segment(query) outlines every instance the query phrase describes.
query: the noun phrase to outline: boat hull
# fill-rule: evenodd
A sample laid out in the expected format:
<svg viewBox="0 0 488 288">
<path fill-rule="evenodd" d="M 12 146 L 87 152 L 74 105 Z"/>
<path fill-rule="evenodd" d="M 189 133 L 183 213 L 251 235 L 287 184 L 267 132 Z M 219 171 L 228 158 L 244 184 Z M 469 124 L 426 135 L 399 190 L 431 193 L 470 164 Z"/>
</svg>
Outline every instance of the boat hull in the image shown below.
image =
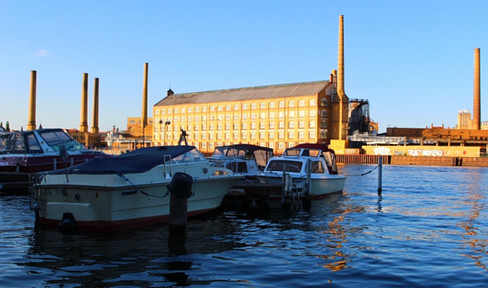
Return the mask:
<svg viewBox="0 0 488 288">
<path fill-rule="evenodd" d="M 69 155 L 66 161 L 62 159 L 59 155 L 52 153 L 52 155 L 40 155 L 30 154 L 19 156 L 4 155 L 0 160 L 0 172 L 23 173 L 33 173 L 46 171 L 65 168 L 80 164 L 97 157 L 109 157 L 102 154 Z"/>
<path fill-rule="evenodd" d="M 325 197 L 330 194 L 342 193 L 345 185 L 345 177 L 341 176 L 337 176 L 331 175 L 332 176 L 325 179 L 319 179 L 321 178 L 316 179 L 312 178 L 311 182 L 311 189 L 310 194 L 313 199 L 319 199 Z"/>
<path fill-rule="evenodd" d="M 280 202 L 285 200 L 282 196 L 283 194 L 284 184 L 281 177 L 265 177 L 258 181 L 242 181 L 233 186 L 232 191 L 240 191 L 239 197 L 245 197 L 248 202 L 253 202 L 257 200 L 260 202 Z M 295 182 L 294 189 L 294 196 L 297 196 L 302 199 L 309 196 L 313 200 L 321 199 L 333 194 L 342 193 L 345 185 L 345 177 L 340 175 L 330 175 L 326 178 L 322 177 L 320 178 L 316 177 L 311 179 L 311 189 L 307 190 L 305 181 Z M 307 191 L 311 191 L 309 195 L 307 195 Z M 285 198 L 293 194 L 289 193 Z M 233 197 L 239 193 L 234 193 Z"/>
<path fill-rule="evenodd" d="M 82 229 L 115 230 L 144 226 L 169 221 L 170 201 L 171 196 L 168 192 L 169 181 L 144 185 L 95 186 L 85 185 L 42 185 L 39 190 L 39 219 L 42 224 L 50 226 L 59 225 L 63 220 L 63 216 L 67 213 L 73 215 L 77 227 Z M 212 210 L 220 206 L 224 197 L 229 189 L 239 177 L 227 177 L 218 179 L 205 179 L 194 182 L 192 189 L 193 194 L 188 200 L 188 216 L 195 216 Z"/>
</svg>

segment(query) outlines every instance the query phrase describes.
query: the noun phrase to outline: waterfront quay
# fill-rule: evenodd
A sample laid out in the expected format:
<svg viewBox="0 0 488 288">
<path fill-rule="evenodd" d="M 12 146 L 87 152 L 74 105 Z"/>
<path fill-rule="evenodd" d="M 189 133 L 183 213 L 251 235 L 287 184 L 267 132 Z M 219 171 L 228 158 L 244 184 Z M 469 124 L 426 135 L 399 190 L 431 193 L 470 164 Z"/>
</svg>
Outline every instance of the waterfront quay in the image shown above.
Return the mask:
<svg viewBox="0 0 488 288">
<path fill-rule="evenodd" d="M 488 167 L 488 157 L 454 157 L 438 156 L 440 157 L 432 156 L 411 156 L 389 155 L 368 155 L 364 154 L 344 155 L 336 155 L 337 163 L 346 164 L 379 164 L 379 158 L 383 158 L 383 164 L 400 165 L 411 165 L 434 166 L 455 166 L 478 167 Z"/>
</svg>

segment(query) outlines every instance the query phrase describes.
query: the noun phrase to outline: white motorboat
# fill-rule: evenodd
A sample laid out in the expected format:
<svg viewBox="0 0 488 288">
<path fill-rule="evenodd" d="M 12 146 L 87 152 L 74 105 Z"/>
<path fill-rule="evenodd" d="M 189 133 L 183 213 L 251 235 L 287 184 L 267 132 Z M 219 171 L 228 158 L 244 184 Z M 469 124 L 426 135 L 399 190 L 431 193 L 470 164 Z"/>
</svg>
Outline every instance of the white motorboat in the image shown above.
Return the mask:
<svg viewBox="0 0 488 288">
<path fill-rule="evenodd" d="M 193 146 L 162 146 L 139 149 L 116 157 L 96 159 L 70 168 L 47 172 L 34 187 L 39 219 L 42 225 L 56 225 L 68 221 L 75 223 L 78 228 L 107 229 L 122 229 L 154 223 L 169 221 L 170 197 L 168 188 L 176 172 L 188 174 L 193 178 L 191 196 L 188 200 L 188 216 L 200 214 L 219 207 L 225 195 L 234 182 L 243 177 L 233 174 L 230 170 L 213 165 Z"/>
<path fill-rule="evenodd" d="M 235 145 L 220 146 L 216 148 L 210 160 L 214 162 L 218 166 L 227 168 L 231 170 L 235 173 L 237 173 L 249 178 L 255 177 L 263 170 L 266 165 L 268 160 L 273 156 L 273 150 L 270 148 L 247 144 L 233 144 Z"/>
<path fill-rule="evenodd" d="M 258 176 L 259 181 L 255 183 L 250 183 L 237 187 L 245 189 L 247 198 L 257 198 L 269 200 L 280 200 L 283 205 L 287 199 L 318 199 L 333 193 L 340 193 L 343 191 L 346 177 L 342 175 L 338 174 L 335 158 L 335 153 L 325 145 L 317 144 L 299 144 L 301 145 L 286 149 L 282 156 L 272 157 L 268 162 L 265 168 Z"/>
</svg>

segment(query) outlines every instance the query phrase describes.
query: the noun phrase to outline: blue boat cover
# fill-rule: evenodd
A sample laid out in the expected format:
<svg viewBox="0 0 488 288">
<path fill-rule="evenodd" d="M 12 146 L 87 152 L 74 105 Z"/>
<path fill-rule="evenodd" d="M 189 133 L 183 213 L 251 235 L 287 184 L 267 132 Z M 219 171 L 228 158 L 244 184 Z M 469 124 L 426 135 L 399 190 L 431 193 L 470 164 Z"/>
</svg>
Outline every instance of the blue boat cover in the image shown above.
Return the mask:
<svg viewBox="0 0 488 288">
<path fill-rule="evenodd" d="M 49 172 L 52 174 L 62 174 L 66 173 L 73 174 L 115 174 L 138 173 L 143 172 L 172 159 L 189 151 L 195 148 L 194 146 L 157 146 L 138 149 L 118 156 L 106 158 L 95 158 L 82 164 L 77 165 L 66 169 L 61 169 Z"/>
</svg>

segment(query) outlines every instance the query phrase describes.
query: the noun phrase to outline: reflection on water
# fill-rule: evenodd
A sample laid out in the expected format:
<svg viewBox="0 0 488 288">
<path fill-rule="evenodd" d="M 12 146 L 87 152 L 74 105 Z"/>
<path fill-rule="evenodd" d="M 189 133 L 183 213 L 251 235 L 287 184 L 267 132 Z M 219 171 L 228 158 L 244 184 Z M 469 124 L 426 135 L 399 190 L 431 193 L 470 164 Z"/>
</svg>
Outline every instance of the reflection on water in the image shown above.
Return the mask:
<svg viewBox="0 0 488 288">
<path fill-rule="evenodd" d="M 376 174 L 372 173 L 365 177 L 348 177 L 344 193 L 313 202 L 309 211 L 290 211 L 234 208 L 218 211 L 204 218 L 189 220 L 186 241 L 169 242 L 168 226 L 162 225 L 111 234 L 63 234 L 57 231 L 35 226 L 33 214 L 29 209 L 29 197 L 9 195 L 0 195 L 0 287 L 168 287 L 172 286 L 251 287 L 404 287 L 417 286 L 441 287 L 482 286 L 488 282 L 487 264 L 488 227 L 487 218 L 488 168 L 383 166 L 383 192 L 378 196 Z M 340 168 L 348 174 L 360 174 L 371 169 L 371 165 L 347 165 Z"/>
<path fill-rule="evenodd" d="M 213 238 L 221 233 L 232 233 L 232 228 L 227 221 L 218 221 L 210 219 L 192 221 L 188 228 L 188 233 L 186 241 L 170 245 L 168 227 L 164 226 L 150 227 L 110 235 L 102 234 L 64 234 L 57 231 L 36 227 L 30 241 L 32 245 L 28 252 L 29 266 L 48 269 L 54 272 L 57 277 L 44 283 L 52 285 L 61 285 L 65 283 L 79 283 L 87 287 L 99 287 L 113 283 L 132 286 L 138 283 L 144 287 L 149 281 L 155 283 L 168 281 L 185 286 L 189 284 L 188 275 L 184 272 L 193 268 L 193 264 L 191 254 L 212 254 L 237 247 L 232 241 L 219 241 Z"/>
<path fill-rule="evenodd" d="M 486 205 L 486 198 L 485 194 L 486 188 L 483 187 L 483 177 L 487 177 L 485 173 L 480 173 L 480 170 L 474 169 L 463 175 L 469 177 L 466 187 L 466 193 L 467 199 L 463 201 L 461 205 L 468 208 L 466 212 L 468 214 L 464 218 L 468 219 L 460 222 L 458 225 L 465 229 L 464 238 L 466 246 L 472 249 L 472 253 L 466 253 L 465 256 L 473 260 L 476 266 L 480 267 L 488 271 L 486 261 L 486 256 L 488 252 L 486 248 L 488 244 L 488 240 L 485 235 L 478 233 L 486 227 L 480 227 L 481 223 L 486 223 L 485 219 L 478 220 L 485 209 Z"/>
</svg>

